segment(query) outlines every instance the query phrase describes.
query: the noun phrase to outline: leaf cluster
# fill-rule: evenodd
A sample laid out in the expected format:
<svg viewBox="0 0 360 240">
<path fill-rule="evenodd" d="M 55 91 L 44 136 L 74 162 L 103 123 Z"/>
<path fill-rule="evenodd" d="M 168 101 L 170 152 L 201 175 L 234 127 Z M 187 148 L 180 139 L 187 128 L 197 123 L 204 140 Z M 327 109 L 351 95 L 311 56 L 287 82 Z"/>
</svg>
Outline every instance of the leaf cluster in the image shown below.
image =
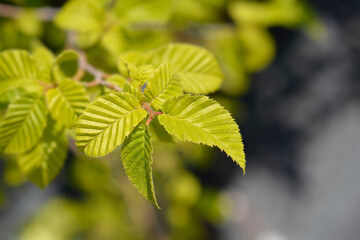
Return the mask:
<svg viewBox="0 0 360 240">
<path fill-rule="evenodd" d="M 153 118 L 157 118 L 157 122 L 171 135 L 181 140 L 218 147 L 234 160 L 245 171 L 245 158 L 242 140 L 238 126 L 228 111 L 215 101 L 203 95 L 217 90 L 222 83 L 223 74 L 213 55 L 205 49 L 190 44 L 171 44 L 142 54 L 138 54 L 130 60 L 119 59 L 118 73 L 108 75 L 96 70 L 93 80 L 89 83 L 81 73 L 85 72 L 94 73 L 94 67 L 85 62 L 76 51 L 67 50 L 55 57 L 44 47 L 40 45 L 32 54 L 19 50 L 11 50 L 0 53 L 0 88 L 4 94 L 4 102 L 9 102 L 5 116 L 0 123 L 0 152 L 7 154 L 16 154 L 21 169 L 28 178 L 39 186 L 44 187 L 55 178 L 65 161 L 68 143 L 67 136 L 68 129 L 74 129 L 76 146 L 89 157 L 103 157 L 121 145 L 121 159 L 129 179 L 141 194 L 157 206 L 152 175 L 152 138 L 148 127 L 154 124 Z M 88 90 L 93 87 L 104 90 L 91 102 Z"/>
</svg>

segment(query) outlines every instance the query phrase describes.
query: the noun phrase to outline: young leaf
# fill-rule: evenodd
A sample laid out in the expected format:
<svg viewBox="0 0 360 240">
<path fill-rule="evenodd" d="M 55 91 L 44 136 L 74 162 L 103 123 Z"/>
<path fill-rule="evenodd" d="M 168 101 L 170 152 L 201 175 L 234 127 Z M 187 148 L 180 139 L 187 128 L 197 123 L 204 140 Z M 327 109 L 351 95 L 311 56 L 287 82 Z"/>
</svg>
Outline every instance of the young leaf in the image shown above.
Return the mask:
<svg viewBox="0 0 360 240">
<path fill-rule="evenodd" d="M 138 90 L 134 87 L 128 83 L 125 83 L 123 87 L 123 92 L 126 92 L 134 96 L 138 99 L 139 103 L 141 103 L 143 101 L 144 97 L 143 93 L 139 90 Z"/>
<path fill-rule="evenodd" d="M 46 187 L 56 176 L 59 172 L 63 165 L 67 155 L 67 150 L 68 146 L 67 139 L 64 133 L 64 128 L 57 125 L 52 119 L 48 117 L 48 123 L 44 131 L 43 135 L 37 145 L 28 152 L 24 154 L 19 156 L 18 162 L 21 170 L 31 181 L 37 185 L 42 188 Z"/>
<path fill-rule="evenodd" d="M 142 85 L 149 81 L 153 76 L 154 67 L 152 65 L 146 64 L 148 65 L 143 65 L 136 67 L 136 66 L 132 64 L 128 64 L 128 68 L 130 71 L 130 75 L 129 75 L 132 80 L 137 81 Z"/>
<path fill-rule="evenodd" d="M 211 146 L 215 145 L 228 154 L 243 170 L 245 173 L 245 155 L 241 136 L 237 125 L 228 111 L 227 111 L 216 102 L 205 96 L 198 96 L 184 95 L 182 96 L 174 97 L 167 101 L 162 108 L 163 114 L 159 115 L 158 119 L 168 132 L 182 140 L 190 141 L 196 143 L 200 143 Z"/>
<path fill-rule="evenodd" d="M 177 96 L 182 94 L 181 82 L 178 77 L 173 73 L 171 65 L 169 63 L 165 63 L 160 65 L 158 69 L 154 72 L 154 76 L 148 83 L 144 92 L 145 97 L 147 102 L 148 102 L 157 109 L 161 108 L 165 101 L 172 97 Z"/>
<path fill-rule="evenodd" d="M 34 94 L 29 95 L 25 95 L 18 98 L 9 106 L 7 113 L 0 126 L 0 152 L 11 153 L 19 153 L 27 151 L 35 145 L 41 136 L 46 124 L 46 120 L 47 110 L 44 97 L 40 97 Z"/>
<path fill-rule="evenodd" d="M 79 115 L 84 111 L 86 107 L 89 103 L 89 98 L 85 90 L 82 85 L 70 79 L 66 79 L 61 81 L 57 88 L 49 89 L 46 93 L 47 101 L 50 112 L 53 118 L 63 125 L 69 127 L 73 126 L 76 122 Z"/>
<path fill-rule="evenodd" d="M 156 65 L 166 61 L 170 62 L 175 72 L 179 77 L 182 83 L 183 89 L 187 92 L 197 94 L 207 94 L 216 91 L 220 86 L 223 80 L 223 74 L 219 65 L 214 57 L 210 52 L 203 48 L 187 44 L 171 44 L 166 47 L 160 48 L 149 55 L 149 61 Z"/>
<path fill-rule="evenodd" d="M 146 117 L 147 113 L 141 106 L 136 98 L 128 93 L 109 93 L 97 99 L 91 103 L 80 117 L 77 124 L 76 133 L 76 143 L 79 149 L 89 156 L 92 157 L 98 157 L 106 155 L 112 151 L 124 141 L 125 137 L 129 135 L 135 126 Z"/>
<path fill-rule="evenodd" d="M 151 155 L 152 151 L 151 137 L 146 126 L 143 124 L 139 124 L 129 136 L 127 137 L 122 146 L 121 152 L 122 160 L 126 173 L 132 183 L 137 189 L 146 199 L 150 201 L 159 209 L 156 199 L 154 191 L 153 181 L 152 174 L 152 164 L 153 160 Z"/>
<path fill-rule="evenodd" d="M 0 95 L 1 95 L 10 89 L 18 87 L 23 87 L 27 89 L 37 91 L 41 86 L 37 82 L 39 79 L 38 72 L 36 68 L 34 60 L 30 56 L 26 51 L 20 50 L 8 50 L 0 53 Z"/>
</svg>

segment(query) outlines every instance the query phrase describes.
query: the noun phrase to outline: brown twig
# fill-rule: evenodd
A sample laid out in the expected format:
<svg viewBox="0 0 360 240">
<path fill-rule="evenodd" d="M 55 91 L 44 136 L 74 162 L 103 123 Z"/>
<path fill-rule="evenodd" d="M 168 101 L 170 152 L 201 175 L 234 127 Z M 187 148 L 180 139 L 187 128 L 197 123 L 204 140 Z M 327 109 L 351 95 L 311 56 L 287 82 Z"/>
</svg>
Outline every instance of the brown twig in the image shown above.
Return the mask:
<svg viewBox="0 0 360 240">
<path fill-rule="evenodd" d="M 87 72 L 94 76 L 94 80 L 91 82 L 87 83 L 83 83 L 84 86 L 89 87 L 93 87 L 98 86 L 100 85 L 105 86 L 119 92 L 123 90 L 118 86 L 112 83 L 108 82 L 107 82 L 102 78 L 106 78 L 110 77 L 110 74 L 105 73 L 100 70 L 97 69 L 86 61 L 86 56 L 84 52 L 80 51 L 79 52 L 79 56 L 80 54 L 79 61 L 79 70 L 77 74 L 75 75 L 75 79 L 76 81 L 78 77 L 78 73 L 80 76 L 81 72 L 79 71 Z"/>
<path fill-rule="evenodd" d="M 142 105 L 143 109 L 144 109 L 149 113 L 149 117 L 146 123 L 146 125 L 149 125 L 153 118 L 155 118 L 155 116 L 163 114 L 164 113 L 154 111 L 149 104 L 150 103 L 145 102 L 144 101 Z"/>
<path fill-rule="evenodd" d="M 14 6 L 0 3 L 0 16 L 9 18 L 16 19 L 21 12 L 27 9 L 33 10 L 37 13 L 41 20 L 46 21 L 52 21 L 59 10 L 58 8 L 49 7 L 31 8 L 27 8 Z"/>
</svg>

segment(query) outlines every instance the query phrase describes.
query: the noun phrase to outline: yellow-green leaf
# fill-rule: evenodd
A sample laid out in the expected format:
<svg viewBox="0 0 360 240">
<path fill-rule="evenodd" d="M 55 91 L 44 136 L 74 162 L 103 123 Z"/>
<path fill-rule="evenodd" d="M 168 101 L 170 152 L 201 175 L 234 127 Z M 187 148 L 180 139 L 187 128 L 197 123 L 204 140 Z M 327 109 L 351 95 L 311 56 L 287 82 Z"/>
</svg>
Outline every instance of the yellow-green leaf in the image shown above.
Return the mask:
<svg viewBox="0 0 360 240">
<path fill-rule="evenodd" d="M 131 95 L 128 93 L 110 93 L 96 99 L 93 103 L 89 104 L 87 108 L 78 120 L 76 131 L 76 143 L 79 149 L 89 156 L 92 157 L 98 157 L 106 155 L 112 151 L 124 141 L 125 137 L 129 135 L 136 125 L 147 116 L 147 112 L 142 108 L 135 96 Z"/>
<path fill-rule="evenodd" d="M 97 0 L 71 0 L 65 4 L 57 15 L 55 19 L 55 23 L 60 27 L 67 30 L 73 30 L 81 32 L 85 32 L 98 31 L 101 29 L 104 18 L 105 11 L 103 7 L 99 4 Z"/>
<path fill-rule="evenodd" d="M 185 95 L 181 96 L 175 97 L 167 101 L 162 108 L 163 114 L 158 116 L 159 121 L 170 134 L 174 135 L 181 140 L 190 141 L 196 143 L 200 143 L 211 146 L 215 145 L 228 154 L 243 170 L 245 173 L 245 155 L 242 140 L 238 126 L 227 110 L 226 110 L 216 102 L 205 96 L 198 96 Z"/>
<path fill-rule="evenodd" d="M 52 83 L 51 76 L 51 70 L 55 61 L 55 58 L 51 51 L 42 44 L 39 42 L 35 42 L 32 47 L 32 56 L 34 59 L 38 68 L 39 74 L 40 75 L 42 80 L 47 83 Z"/>
<path fill-rule="evenodd" d="M 125 170 L 126 174 L 128 175 L 129 179 L 136 188 L 146 199 L 150 201 L 158 208 L 159 208 L 156 200 L 153 183 L 152 172 L 152 164 L 153 160 L 151 155 L 153 150 L 152 151 L 151 137 L 148 131 L 147 126 L 143 124 L 139 124 L 128 137 L 127 137 L 122 146 L 121 153 L 122 160 Z"/>
<path fill-rule="evenodd" d="M 38 71 L 36 67 L 34 59 L 30 56 L 28 52 L 21 50 L 8 50 L 0 53 L 0 95 L 6 92 L 7 90 L 18 87 L 23 87 L 27 90 L 34 91 L 39 91 L 42 87 L 36 81 L 41 79 L 39 79 Z"/>
<path fill-rule="evenodd" d="M 42 188 L 46 187 L 58 174 L 63 165 L 67 155 L 67 150 L 68 146 L 67 139 L 64 133 L 64 128 L 58 125 L 50 118 L 48 118 L 48 123 L 40 140 L 36 146 L 26 153 L 19 156 L 18 162 L 21 170 L 26 176 L 30 180 L 37 185 Z"/>
<path fill-rule="evenodd" d="M 212 53 L 203 48 L 188 44 L 169 44 L 171 45 L 154 50 L 149 56 L 149 61 L 156 65 L 160 64 L 167 61 L 170 62 L 175 72 L 181 80 L 184 91 L 196 94 L 207 94 L 215 91 L 219 89 L 223 80 L 223 74 L 218 63 Z"/>
<path fill-rule="evenodd" d="M 177 76 L 173 73 L 171 65 L 169 63 L 165 63 L 160 65 L 158 69 L 154 72 L 154 76 L 147 84 L 144 94 L 147 102 L 148 102 L 157 109 L 161 108 L 165 101 L 172 97 L 180 95 L 183 93 L 180 80 Z"/>
<path fill-rule="evenodd" d="M 48 90 L 46 94 L 49 110 L 53 118 L 63 125 L 69 127 L 73 126 L 76 122 L 78 118 L 81 114 L 86 108 L 90 101 L 88 96 L 83 86 L 77 82 L 70 79 L 66 79 L 61 81 L 58 87 Z"/>
<path fill-rule="evenodd" d="M 10 104 L 4 119 L 2 121 L 0 127 L 0 152 L 11 153 L 21 153 L 27 151 L 35 145 L 41 136 L 46 124 L 46 120 L 47 110 L 44 96 L 40 97 L 34 94 L 29 95 L 25 95 L 18 98 L 12 103 Z"/>
</svg>

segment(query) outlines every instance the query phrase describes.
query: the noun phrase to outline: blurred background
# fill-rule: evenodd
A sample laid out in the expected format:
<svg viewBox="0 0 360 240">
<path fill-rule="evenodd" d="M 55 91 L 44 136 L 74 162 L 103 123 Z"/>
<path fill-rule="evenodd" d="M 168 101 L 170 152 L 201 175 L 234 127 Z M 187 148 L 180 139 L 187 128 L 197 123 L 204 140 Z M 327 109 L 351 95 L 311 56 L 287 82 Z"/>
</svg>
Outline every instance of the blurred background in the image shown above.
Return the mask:
<svg viewBox="0 0 360 240">
<path fill-rule="evenodd" d="M 204 46 L 216 55 L 225 74 L 225 80 L 220 90 L 210 96 L 230 110 L 240 127 L 247 157 L 247 173 L 243 177 L 241 169 L 219 150 L 166 138 L 160 134 L 154 144 L 154 176 L 155 188 L 161 210 L 157 210 L 138 193 L 123 173 L 119 150 L 102 159 L 89 159 L 70 147 L 65 166 L 56 180 L 43 190 L 28 182 L 19 170 L 13 156 L 1 156 L 0 211 L 0 239 L 48 240 L 87 239 L 165 239 L 286 240 L 356 240 L 360 234 L 360 173 L 360 96 L 359 72 L 360 44 L 360 2 L 356 0 L 315 0 L 306 2 L 295 0 L 242 1 L 228 0 L 188 0 L 174 1 L 162 0 L 146 1 L 137 0 L 99 1 L 83 0 L 73 14 L 61 16 L 70 22 L 53 21 L 69 2 L 58 0 L 0 0 L 0 50 L 19 48 L 33 51 L 40 44 L 57 53 L 72 43 L 85 50 L 91 64 L 109 72 L 116 72 L 116 60 L 127 59 L 129 50 L 143 51 L 155 48 L 170 42 L 187 42 Z M 92 4 L 105 13 L 116 7 L 116 16 L 123 20 L 120 25 L 104 34 L 100 31 L 82 29 L 71 16 L 90 14 L 86 4 Z M 11 98 L 7 96 L 0 96 L 0 105 L 3 113 Z"/>
</svg>

